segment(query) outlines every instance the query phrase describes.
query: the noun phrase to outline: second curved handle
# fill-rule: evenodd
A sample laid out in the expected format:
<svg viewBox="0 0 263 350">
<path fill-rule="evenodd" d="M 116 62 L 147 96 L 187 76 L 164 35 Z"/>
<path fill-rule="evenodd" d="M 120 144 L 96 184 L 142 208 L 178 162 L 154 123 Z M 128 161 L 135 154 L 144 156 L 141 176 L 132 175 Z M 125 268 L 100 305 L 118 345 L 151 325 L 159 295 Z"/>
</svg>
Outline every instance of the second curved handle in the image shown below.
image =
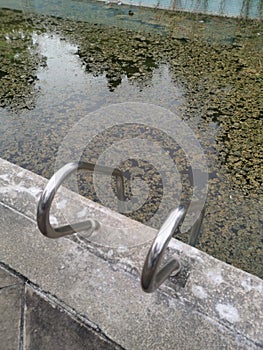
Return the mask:
<svg viewBox="0 0 263 350">
<path fill-rule="evenodd" d="M 152 292 L 156 289 L 173 273 L 175 274 L 180 272 L 181 266 L 179 260 L 173 257 L 166 265 L 160 268 L 161 261 L 166 248 L 175 231 L 179 228 L 178 227 L 184 218 L 186 211 L 184 207 L 180 206 L 179 208 L 172 210 L 159 231 L 147 255 L 144 265 L 141 278 L 141 285 L 143 290 L 148 293 Z"/>
</svg>

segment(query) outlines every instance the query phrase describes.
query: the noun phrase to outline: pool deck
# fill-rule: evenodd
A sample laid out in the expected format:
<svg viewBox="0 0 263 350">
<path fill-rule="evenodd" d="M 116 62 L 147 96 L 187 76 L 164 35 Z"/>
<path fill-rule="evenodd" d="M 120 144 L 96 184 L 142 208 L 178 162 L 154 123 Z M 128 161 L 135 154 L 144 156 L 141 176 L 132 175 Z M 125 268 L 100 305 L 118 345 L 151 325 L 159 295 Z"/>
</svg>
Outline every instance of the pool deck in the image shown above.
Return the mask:
<svg viewBox="0 0 263 350">
<path fill-rule="evenodd" d="M 169 254 L 176 253 L 180 258 L 183 268 L 178 277 L 173 277 L 152 294 L 147 294 L 142 291 L 140 284 L 140 275 L 146 253 L 157 231 L 111 211 L 80 196 L 66 189 L 59 191 L 52 215 L 52 221 L 73 221 L 85 215 L 98 219 L 102 226 L 96 234 L 85 238 L 88 233 L 78 234 L 71 237 L 51 240 L 41 235 L 35 222 L 37 202 L 47 180 L 0 158 L 0 216 L 1 224 L 0 237 L 1 241 L 0 260 L 0 310 L 1 320 L 0 343 L 4 350 L 61 349 L 130 349 L 134 350 L 147 349 L 195 350 L 204 349 L 214 350 L 229 349 L 263 349 L 263 280 L 218 260 L 194 248 L 175 240 L 170 243 Z"/>
</svg>

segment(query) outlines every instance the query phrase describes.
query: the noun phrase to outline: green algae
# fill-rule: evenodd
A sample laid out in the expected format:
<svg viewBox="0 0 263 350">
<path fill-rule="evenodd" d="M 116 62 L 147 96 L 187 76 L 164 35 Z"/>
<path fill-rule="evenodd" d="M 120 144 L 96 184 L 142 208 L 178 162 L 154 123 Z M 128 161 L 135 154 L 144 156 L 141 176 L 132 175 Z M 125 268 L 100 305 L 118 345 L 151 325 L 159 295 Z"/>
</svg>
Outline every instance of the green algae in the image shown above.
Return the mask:
<svg viewBox="0 0 263 350">
<path fill-rule="evenodd" d="M 44 62 L 38 54 L 37 48 L 35 46 L 32 39 L 33 28 L 24 21 L 23 15 L 19 12 L 15 12 L 15 21 L 14 18 L 14 12 L 6 10 L 0 12 L 0 62 L 1 72 L 0 77 L 1 81 L 0 94 L 0 107 L 23 108 L 30 109 L 34 107 L 35 99 L 35 92 L 34 85 L 36 78 L 36 72 L 40 65 L 44 65 Z"/>
</svg>

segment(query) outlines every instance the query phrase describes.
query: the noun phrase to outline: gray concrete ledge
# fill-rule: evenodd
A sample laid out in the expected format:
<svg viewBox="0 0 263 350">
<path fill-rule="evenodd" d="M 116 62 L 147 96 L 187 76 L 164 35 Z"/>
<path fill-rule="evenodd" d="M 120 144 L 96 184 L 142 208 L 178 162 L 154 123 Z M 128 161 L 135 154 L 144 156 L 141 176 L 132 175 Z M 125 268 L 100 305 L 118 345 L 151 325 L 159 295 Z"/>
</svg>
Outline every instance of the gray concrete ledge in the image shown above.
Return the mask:
<svg viewBox="0 0 263 350">
<path fill-rule="evenodd" d="M 169 279 L 156 293 L 146 294 L 141 290 L 139 277 L 145 256 L 152 239 L 157 232 L 150 228 L 128 219 L 65 189 L 61 190 L 55 203 L 52 215 L 54 222 L 75 222 L 76 218 L 93 217 L 102 222 L 102 227 L 97 233 L 89 238 L 87 233 L 81 233 L 68 238 L 50 240 L 41 235 L 37 228 L 35 220 L 37 201 L 47 181 L 36 175 L 4 160 L 0 159 L 0 215 L 1 225 L 0 236 L 1 240 L 0 259 L 2 263 L 28 279 L 44 297 L 83 320 L 84 324 L 100 331 L 108 338 L 125 349 L 172 349 L 198 349 L 263 349 L 263 280 L 219 261 L 196 249 L 175 240 L 170 243 L 169 253 L 179 255 L 183 266 L 183 272 L 176 278 Z"/>
</svg>

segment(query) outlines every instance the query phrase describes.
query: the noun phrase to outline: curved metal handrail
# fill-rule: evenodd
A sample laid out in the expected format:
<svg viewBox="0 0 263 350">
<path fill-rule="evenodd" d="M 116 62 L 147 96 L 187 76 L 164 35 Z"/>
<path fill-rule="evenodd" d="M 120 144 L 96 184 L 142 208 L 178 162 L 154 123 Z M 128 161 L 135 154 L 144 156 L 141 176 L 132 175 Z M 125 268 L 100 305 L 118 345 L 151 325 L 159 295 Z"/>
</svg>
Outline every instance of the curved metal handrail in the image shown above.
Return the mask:
<svg viewBox="0 0 263 350">
<path fill-rule="evenodd" d="M 116 176 L 117 192 L 118 199 L 121 201 L 125 201 L 124 192 L 124 179 L 121 171 L 117 169 L 113 169 L 109 167 L 95 165 L 95 164 L 84 162 L 73 162 L 65 165 L 61 168 L 52 176 L 44 190 L 39 201 L 37 211 L 37 222 L 40 232 L 47 237 L 52 238 L 57 238 L 75 233 L 82 230 L 92 229 L 93 231 L 99 227 L 99 221 L 91 219 L 81 222 L 54 228 L 50 222 L 50 211 L 52 202 L 57 191 L 65 179 L 74 171 L 82 169 L 92 171 L 96 170 L 96 172 Z"/>
<path fill-rule="evenodd" d="M 176 209 L 171 211 L 167 218 L 161 227 L 157 235 L 148 252 L 144 265 L 141 278 L 141 284 L 144 291 L 149 293 L 154 291 L 156 289 L 169 277 L 171 273 L 179 273 L 181 267 L 180 263 L 178 259 L 174 257 L 163 267 L 158 271 L 164 252 L 168 244 L 174 233 L 178 228 L 184 217 L 186 212 L 184 207 L 180 205 L 180 207 Z"/>
<path fill-rule="evenodd" d="M 156 237 L 149 250 L 146 258 L 144 264 L 141 277 L 141 284 L 142 288 L 145 292 L 150 293 L 157 289 L 171 274 L 175 275 L 179 273 L 181 269 L 181 265 L 179 260 L 173 256 L 161 269 L 159 269 L 165 250 L 169 243 L 173 235 L 178 229 L 178 228 L 183 221 L 185 217 L 186 213 L 186 209 L 184 206 L 180 206 L 176 209 L 172 210 L 163 224 L 160 229 Z M 193 226 L 190 233 L 190 243 L 197 239 L 199 231 L 201 226 L 204 213 L 204 207 L 198 219 Z"/>
</svg>

